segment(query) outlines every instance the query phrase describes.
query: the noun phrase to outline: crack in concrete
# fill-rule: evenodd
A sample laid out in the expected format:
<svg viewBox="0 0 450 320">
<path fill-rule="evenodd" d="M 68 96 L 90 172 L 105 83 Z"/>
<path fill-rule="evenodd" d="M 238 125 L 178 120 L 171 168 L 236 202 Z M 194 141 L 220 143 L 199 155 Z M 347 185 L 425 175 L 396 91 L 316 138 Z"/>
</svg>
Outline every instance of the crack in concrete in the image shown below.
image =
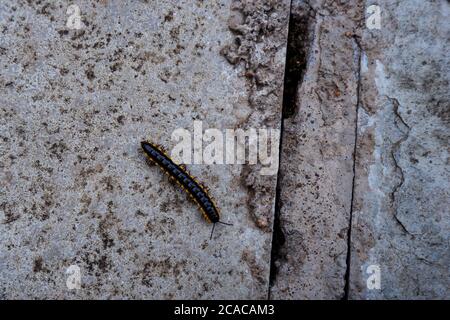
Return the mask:
<svg viewBox="0 0 450 320">
<path fill-rule="evenodd" d="M 296 12 L 293 10 L 291 1 L 289 28 L 287 47 L 285 70 L 285 77 L 283 97 L 283 112 L 282 116 L 284 119 L 292 117 L 297 111 L 298 99 L 297 94 L 299 86 L 303 81 L 304 75 L 306 70 L 308 45 L 307 45 L 310 41 L 310 35 L 308 31 L 310 16 L 310 8 L 306 9 L 306 11 Z"/>
<path fill-rule="evenodd" d="M 275 281 L 278 271 L 277 262 L 285 259 L 283 249 L 286 239 L 281 223 L 281 209 L 282 205 L 281 198 L 281 184 L 282 176 L 281 163 L 283 142 L 284 120 L 289 118 L 295 115 L 297 111 L 298 89 L 302 83 L 307 66 L 307 54 L 311 40 L 309 31 L 311 7 L 306 8 L 306 11 L 294 12 L 293 7 L 293 1 L 291 1 L 289 19 L 285 69 L 283 100 L 281 123 L 279 154 L 279 166 L 277 176 L 274 219 L 272 241 L 268 295 L 269 300 L 271 297 L 271 288 Z"/>
<path fill-rule="evenodd" d="M 403 142 L 407 140 L 409 135 L 410 129 L 409 125 L 403 119 L 398 110 L 400 104 L 397 99 L 386 96 L 388 100 L 392 103 L 394 116 L 395 116 L 394 122 L 397 128 L 403 135 L 400 139 L 393 144 L 391 151 L 391 156 L 396 172 L 398 172 L 400 177 L 400 181 L 394 186 L 392 192 L 390 193 L 390 197 L 393 214 L 394 219 L 405 233 L 412 236 L 412 235 L 403 223 L 399 218 L 396 204 L 397 198 L 397 194 L 403 185 L 405 181 L 404 171 L 399 164 L 396 154 L 400 148 Z"/>
<path fill-rule="evenodd" d="M 290 1 L 271 1 L 257 0 L 253 1 L 233 0 L 230 7 L 230 15 L 228 19 L 228 29 L 233 33 L 233 41 L 224 45 L 220 51 L 221 55 L 232 65 L 236 67 L 241 77 L 245 77 L 248 105 L 249 109 L 246 115 L 241 117 L 239 122 L 234 128 L 243 130 L 263 124 L 263 126 L 276 128 L 280 126 L 281 115 L 272 112 L 271 108 L 281 103 L 281 93 L 283 89 L 283 70 L 282 63 L 278 58 L 278 54 L 285 51 Z M 270 197 L 273 201 L 276 185 L 275 176 L 256 175 L 256 169 L 250 169 L 245 166 L 241 172 L 241 184 L 247 190 L 248 196 L 246 202 L 250 219 L 254 222 L 255 226 L 265 232 L 271 232 L 271 227 L 273 216 L 273 207 L 263 204 L 261 199 Z"/>
<path fill-rule="evenodd" d="M 282 113 L 280 129 L 279 154 L 279 163 L 277 175 L 274 218 L 272 234 L 272 241 L 269 272 L 269 281 L 267 295 L 269 301 L 271 298 L 271 288 L 275 280 L 277 273 L 276 261 L 280 259 L 280 249 L 285 242 L 285 238 L 284 233 L 281 227 L 280 219 L 281 203 L 280 199 L 281 195 L 281 187 L 280 183 L 281 177 L 281 173 L 280 166 L 281 168 L 282 147 L 283 143 L 284 121 L 286 114 L 285 108 L 286 90 L 286 78 L 288 75 L 288 55 L 290 35 L 292 31 L 292 0 L 290 1 L 290 10 L 288 28 L 288 32 L 285 69 L 285 79 L 283 85 L 284 85 L 283 100 Z"/>
<path fill-rule="evenodd" d="M 357 54 L 358 58 L 357 85 L 357 93 L 356 110 L 354 130 L 355 136 L 354 140 L 353 161 L 353 165 L 352 172 L 353 170 L 352 184 L 351 201 L 350 205 L 349 226 L 347 232 L 347 247 L 346 266 L 344 290 L 344 295 L 342 298 L 344 301 L 349 299 L 350 284 L 351 260 L 351 237 L 353 218 L 355 188 L 356 172 L 356 163 L 358 140 L 358 123 L 359 109 L 361 101 L 361 80 L 362 82 L 361 74 L 362 52 L 362 48 L 357 36 L 353 36 L 358 52 Z"/>
</svg>

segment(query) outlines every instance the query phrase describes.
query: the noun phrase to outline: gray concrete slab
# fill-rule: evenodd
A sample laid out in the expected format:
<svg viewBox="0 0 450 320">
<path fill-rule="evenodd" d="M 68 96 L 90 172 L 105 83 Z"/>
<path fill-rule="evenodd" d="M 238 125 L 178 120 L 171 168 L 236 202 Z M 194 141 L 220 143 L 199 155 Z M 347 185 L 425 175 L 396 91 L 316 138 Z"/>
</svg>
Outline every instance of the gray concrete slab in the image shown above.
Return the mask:
<svg viewBox="0 0 450 320">
<path fill-rule="evenodd" d="M 63 299 L 264 299 L 378 299 L 449 298 L 449 172 L 448 167 L 449 114 L 448 1 L 358 1 L 300 0 L 286 1 L 245 0 L 202 1 L 101 1 L 1 1 L 0 11 L 0 299 L 34 298 Z M 208 240 L 212 226 L 203 220 L 197 207 L 156 167 L 148 165 L 139 144 L 145 138 L 171 149 L 178 143 L 171 138 L 174 131 L 183 128 L 193 134 L 195 121 L 201 121 L 203 129 L 216 128 L 225 137 L 226 129 L 281 129 L 283 90 L 285 101 L 280 168 L 263 175 L 264 164 L 192 164 L 187 168 L 211 190 L 225 220 L 234 226 L 217 226 L 212 240 Z M 294 54 L 286 54 L 287 23 L 291 11 L 290 49 Z M 278 152 L 278 131 L 274 131 L 273 152 Z M 285 88 L 283 82 L 286 59 L 288 64 Z"/>
<path fill-rule="evenodd" d="M 296 45 L 307 52 L 307 60 L 297 93 L 297 101 L 294 109 L 284 122 L 280 172 L 280 202 L 278 244 L 275 257 L 275 271 L 271 297 L 281 299 L 340 299 L 444 299 L 449 297 L 449 239 L 448 144 L 450 131 L 448 114 L 449 98 L 448 18 L 450 7 L 448 1 L 421 2 L 359 1 L 299 1 L 293 3 L 293 12 L 300 25 L 299 34 L 307 34 Z"/>
<path fill-rule="evenodd" d="M 298 44 L 300 48 L 300 55 L 305 55 L 306 62 L 303 79 L 300 79 L 295 107 L 291 115 L 284 120 L 283 143 L 281 153 L 280 178 L 281 191 L 280 226 L 284 242 L 275 262 L 276 272 L 270 296 L 276 299 L 338 299 L 344 296 L 347 248 L 347 239 L 351 205 L 353 170 L 353 153 L 354 147 L 359 64 L 358 59 L 358 46 L 354 37 L 357 31 L 357 23 L 362 11 L 358 1 L 350 1 L 338 3 L 327 1 L 293 1 L 293 8 L 300 34 L 310 34 Z"/>
<path fill-rule="evenodd" d="M 206 298 L 267 298 L 276 175 L 264 177 L 259 175 L 260 166 L 225 165 L 188 165 L 192 173 L 209 187 L 221 210 L 224 221 L 234 223 L 233 227 L 217 226 L 213 241 L 208 240 L 211 226 L 202 219 L 198 210 L 157 168 L 148 166 L 140 150 L 139 142 L 146 138 L 172 149 L 171 133 L 180 127 L 192 131 L 194 119 L 202 121 L 204 129 L 279 127 L 289 1 L 244 3 L 229 0 L 215 2 L 193 1 L 77 1 L 81 18 L 80 29 L 75 29 L 74 10 L 67 12 L 70 1 L 21 2 L 5 1 L 1 3 L 0 76 L 1 144 L 0 247 L 0 298 L 108 298 L 183 299 Z M 81 290 L 69 290 L 66 284 L 71 266 L 78 266 L 81 274 Z"/>
<path fill-rule="evenodd" d="M 377 1 L 381 15 L 380 29 L 364 29 L 362 41 L 363 55 L 362 63 L 361 100 L 358 121 L 358 144 L 351 248 L 350 299 L 448 299 L 450 295 L 450 262 L 449 237 L 450 233 L 449 188 L 449 112 L 449 23 L 450 5 L 448 1 L 403 1 L 396 3 L 388 1 Z M 376 3 L 366 0 L 366 8 Z"/>
</svg>

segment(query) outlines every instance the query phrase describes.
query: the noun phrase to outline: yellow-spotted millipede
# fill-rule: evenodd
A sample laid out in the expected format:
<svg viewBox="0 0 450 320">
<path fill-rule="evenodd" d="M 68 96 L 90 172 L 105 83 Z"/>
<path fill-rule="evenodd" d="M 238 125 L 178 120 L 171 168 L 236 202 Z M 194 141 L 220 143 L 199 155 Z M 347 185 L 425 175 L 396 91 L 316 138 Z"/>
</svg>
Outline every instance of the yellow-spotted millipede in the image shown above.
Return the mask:
<svg viewBox="0 0 450 320">
<path fill-rule="evenodd" d="M 216 223 L 220 223 L 226 225 L 231 225 L 231 224 L 220 221 L 219 210 L 209 194 L 208 189 L 201 184 L 193 177 L 188 173 L 184 166 L 176 164 L 166 153 L 163 148 L 148 141 L 142 141 L 141 146 L 144 152 L 151 162 L 155 163 L 173 180 L 183 189 L 198 206 L 205 220 L 210 223 L 213 223 L 210 239 L 212 239 L 212 237 Z"/>
</svg>

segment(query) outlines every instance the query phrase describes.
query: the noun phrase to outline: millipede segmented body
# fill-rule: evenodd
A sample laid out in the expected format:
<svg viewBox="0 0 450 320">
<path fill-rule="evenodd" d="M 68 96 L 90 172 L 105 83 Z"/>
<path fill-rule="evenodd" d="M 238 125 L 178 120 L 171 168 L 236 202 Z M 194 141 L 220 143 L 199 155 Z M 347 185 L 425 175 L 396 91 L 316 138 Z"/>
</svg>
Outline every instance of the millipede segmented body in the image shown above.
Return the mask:
<svg viewBox="0 0 450 320">
<path fill-rule="evenodd" d="M 174 163 L 162 148 L 144 140 L 141 144 L 142 148 L 149 159 L 156 164 L 173 180 L 182 187 L 199 207 L 202 214 L 206 221 L 215 224 L 217 223 L 228 224 L 220 221 L 220 216 L 217 207 L 212 199 L 209 195 L 206 188 L 196 181 L 196 179 L 189 174 L 184 167 Z"/>
</svg>

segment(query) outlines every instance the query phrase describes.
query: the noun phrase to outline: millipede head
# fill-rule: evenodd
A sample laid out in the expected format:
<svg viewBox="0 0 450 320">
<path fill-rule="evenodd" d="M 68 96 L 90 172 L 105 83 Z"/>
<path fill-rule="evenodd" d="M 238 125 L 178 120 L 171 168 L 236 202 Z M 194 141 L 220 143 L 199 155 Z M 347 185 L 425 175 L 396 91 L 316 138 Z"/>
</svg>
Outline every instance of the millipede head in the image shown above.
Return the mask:
<svg viewBox="0 0 450 320">
<path fill-rule="evenodd" d="M 151 153 L 154 149 L 154 146 L 150 143 L 146 141 L 141 141 L 141 146 L 142 148 L 145 152 L 147 154 Z"/>
</svg>

